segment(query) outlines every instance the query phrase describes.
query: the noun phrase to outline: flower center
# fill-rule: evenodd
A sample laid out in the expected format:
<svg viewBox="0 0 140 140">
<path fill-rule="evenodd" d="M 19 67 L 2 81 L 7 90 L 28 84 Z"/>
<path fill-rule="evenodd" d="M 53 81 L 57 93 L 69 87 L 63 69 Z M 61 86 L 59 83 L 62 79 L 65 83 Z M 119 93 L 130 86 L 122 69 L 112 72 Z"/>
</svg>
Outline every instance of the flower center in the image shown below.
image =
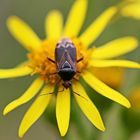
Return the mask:
<svg viewBox="0 0 140 140">
<path fill-rule="evenodd" d="M 57 40 L 53 40 L 49 39 L 50 40 L 46 40 L 42 41 L 42 45 L 41 45 L 40 49 L 34 52 L 29 53 L 28 56 L 28 57 L 30 61 L 29 66 L 34 70 L 33 74 L 39 74 L 41 77 L 45 82 L 49 82 L 53 84 L 60 79 L 58 74 L 54 74 L 57 72 L 57 68 L 55 63 L 51 62 L 48 58 L 49 58 L 55 61 L 55 51 L 56 45 L 58 42 Z M 78 72 L 79 73 L 76 73 L 74 77 L 79 80 L 80 77 L 82 73 L 88 66 L 88 61 L 90 58 L 88 57 L 92 56 L 89 54 L 92 52 L 91 49 L 87 49 L 78 39 L 74 38 L 71 39 L 74 44 L 76 48 L 76 54 L 77 60 L 83 57 L 83 60 L 77 63 L 76 64 L 76 68 Z"/>
</svg>

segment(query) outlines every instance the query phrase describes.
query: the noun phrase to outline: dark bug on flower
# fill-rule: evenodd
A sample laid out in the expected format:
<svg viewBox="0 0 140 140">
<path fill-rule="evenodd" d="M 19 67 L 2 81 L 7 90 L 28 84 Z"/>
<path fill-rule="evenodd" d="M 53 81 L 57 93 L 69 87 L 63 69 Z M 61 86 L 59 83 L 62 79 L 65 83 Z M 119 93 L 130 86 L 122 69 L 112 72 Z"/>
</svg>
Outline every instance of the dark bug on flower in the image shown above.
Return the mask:
<svg viewBox="0 0 140 140">
<path fill-rule="evenodd" d="M 48 58 L 51 62 L 55 63 L 57 68 L 57 72 L 56 75 L 57 73 L 60 77 L 62 81 L 63 79 L 63 85 L 66 89 L 70 87 L 72 83 L 71 84 L 71 80 L 74 78 L 74 74 L 75 75 L 77 71 L 76 67 L 76 63 L 77 63 L 83 60 L 83 57 L 77 60 L 76 52 L 76 48 L 72 41 L 71 40 L 67 38 L 64 38 L 58 42 L 55 49 L 55 61 L 49 58 Z"/>
<path fill-rule="evenodd" d="M 71 81 L 70 81 L 74 76 L 76 73 L 76 48 L 72 42 L 70 41 L 72 40 L 67 39 L 63 39 L 56 45 L 55 52 L 55 59 L 58 72 L 58 74 L 62 79 L 64 81 L 63 85 L 65 88 L 69 88 L 71 85 Z"/>
</svg>

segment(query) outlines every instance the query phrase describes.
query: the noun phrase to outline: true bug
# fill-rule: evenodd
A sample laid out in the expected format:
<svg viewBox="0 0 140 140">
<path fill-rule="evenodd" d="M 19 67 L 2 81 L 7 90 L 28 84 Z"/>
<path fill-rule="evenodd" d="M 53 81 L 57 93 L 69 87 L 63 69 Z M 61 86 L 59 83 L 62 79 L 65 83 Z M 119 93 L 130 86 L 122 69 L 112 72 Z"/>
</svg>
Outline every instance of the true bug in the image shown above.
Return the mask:
<svg viewBox="0 0 140 140">
<path fill-rule="evenodd" d="M 67 38 L 64 38 L 60 40 L 57 44 L 55 50 L 55 61 L 49 58 L 48 58 L 51 62 L 55 63 L 57 68 L 57 72 L 54 74 L 58 74 L 63 81 L 63 85 L 66 89 L 70 87 L 72 83 L 71 84 L 71 80 L 74 78 L 74 74 L 75 75 L 77 71 L 76 67 L 76 63 L 77 63 L 83 60 L 83 57 L 81 57 L 81 58 L 77 60 L 76 52 L 76 48 L 72 41 L 71 40 Z"/>
<path fill-rule="evenodd" d="M 77 71 L 76 64 L 84 59 L 83 58 L 82 56 L 81 58 L 77 60 L 77 56 L 75 55 L 77 55 L 76 48 L 72 41 L 71 40 L 67 38 L 64 38 L 60 40 L 57 44 L 55 50 L 55 60 L 50 59 L 52 58 L 47 57 L 47 59 L 56 65 L 57 71 L 57 72 L 49 74 L 50 75 L 54 74 L 58 74 L 60 76 L 60 80 L 56 83 L 59 83 L 62 79 L 63 81 L 62 85 L 67 89 L 68 88 L 72 85 L 71 80 L 74 78 L 75 80 L 78 80 L 73 77 L 75 76 L 74 75 L 78 72 L 79 73 L 81 72 Z M 87 100 L 87 99 L 74 91 L 71 91 L 75 94 Z M 62 92 L 64 89 L 60 90 L 57 92 Z M 52 94 L 54 93 L 54 92 L 50 93 L 47 94 Z M 47 95 L 45 94 L 40 95 L 42 96 L 43 95 Z"/>
</svg>

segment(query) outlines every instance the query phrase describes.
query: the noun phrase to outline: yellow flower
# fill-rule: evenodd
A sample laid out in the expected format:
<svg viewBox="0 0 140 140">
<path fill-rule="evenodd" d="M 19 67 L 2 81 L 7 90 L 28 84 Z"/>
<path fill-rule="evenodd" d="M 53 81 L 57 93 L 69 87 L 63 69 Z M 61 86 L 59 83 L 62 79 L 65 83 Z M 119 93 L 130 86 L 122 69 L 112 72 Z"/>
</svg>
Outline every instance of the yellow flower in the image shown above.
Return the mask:
<svg viewBox="0 0 140 140">
<path fill-rule="evenodd" d="M 136 68 L 140 68 L 140 66 L 138 63 L 126 60 L 114 60 L 111 58 L 117 57 L 126 53 L 130 52 L 138 46 L 138 42 L 135 38 L 130 36 L 116 39 L 96 48 L 89 48 L 88 46 L 96 40 L 103 31 L 117 11 L 117 7 L 111 7 L 106 10 L 79 36 L 79 32 L 84 21 L 87 8 L 87 0 L 77 0 L 72 7 L 67 20 L 63 28 L 63 20 L 62 16 L 58 11 L 54 11 L 50 12 L 46 18 L 45 23 L 46 37 L 43 41 L 36 35 L 30 27 L 19 18 L 15 16 L 8 18 L 7 24 L 8 28 L 11 33 L 29 52 L 27 56 L 28 60 L 17 67 L 12 69 L 5 70 L 1 69 L 0 72 L 0 79 L 9 78 L 13 78 L 27 75 L 31 76 L 35 74 L 39 76 L 30 86 L 23 95 L 6 106 L 3 113 L 5 115 L 17 107 L 27 102 L 33 98 L 38 92 L 40 92 L 36 99 L 24 116 L 19 129 L 19 136 L 22 137 L 25 133 L 32 125 L 42 114 L 47 107 L 52 98 L 52 94 L 48 94 L 50 93 L 57 92 L 57 96 L 56 103 L 56 115 L 58 126 L 61 136 L 64 136 L 66 133 L 69 125 L 70 113 L 70 89 L 66 89 L 60 93 L 56 91 L 56 82 L 59 78 L 58 74 L 54 75 L 49 75 L 57 71 L 56 65 L 55 65 L 46 58 L 48 57 L 54 60 L 54 51 L 57 43 L 64 37 L 69 38 L 73 42 L 76 47 L 77 51 L 77 58 L 84 57 L 82 61 L 76 64 L 77 70 L 82 73 L 76 73 L 75 77 L 78 79 L 78 81 L 72 80 L 72 90 L 79 94 L 73 94 L 78 104 L 83 112 L 86 116 L 99 130 L 104 131 L 105 129 L 103 122 L 97 108 L 89 98 L 85 90 L 81 84 L 79 80 L 82 77 L 85 81 L 88 84 L 95 90 L 102 95 L 128 108 L 131 106 L 128 100 L 121 94 L 113 89 L 109 87 L 97 78 L 92 72 L 94 68 L 121 67 Z M 62 89 L 62 83 L 60 83 L 58 91 Z"/>
<path fill-rule="evenodd" d="M 140 20 L 140 0 L 123 0 L 121 4 L 121 14 L 126 17 L 130 17 L 135 19 Z"/>
</svg>

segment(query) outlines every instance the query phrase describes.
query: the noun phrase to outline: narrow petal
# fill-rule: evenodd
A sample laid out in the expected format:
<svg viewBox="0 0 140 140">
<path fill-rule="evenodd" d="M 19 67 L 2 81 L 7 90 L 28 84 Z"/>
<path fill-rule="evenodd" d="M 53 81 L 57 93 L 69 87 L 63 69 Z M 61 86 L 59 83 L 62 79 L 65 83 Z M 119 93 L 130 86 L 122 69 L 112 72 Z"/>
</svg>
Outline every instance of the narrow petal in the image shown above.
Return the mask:
<svg viewBox="0 0 140 140">
<path fill-rule="evenodd" d="M 83 76 L 84 80 L 94 89 L 99 93 L 104 96 L 124 106 L 128 108 L 132 107 L 131 106 L 130 103 L 127 98 L 126 98 L 118 92 L 113 89 L 109 87 L 94 76 L 90 73 L 88 72 L 86 72 Z"/>
<path fill-rule="evenodd" d="M 92 23 L 80 37 L 80 40 L 87 46 L 88 46 L 97 39 L 100 34 L 101 34 L 108 24 L 113 16 L 115 15 L 117 11 L 116 7 L 111 7 L 108 9 L 100 16 Z"/>
<path fill-rule="evenodd" d="M 134 68 L 139 68 L 140 70 L 140 64 L 137 63 L 132 61 L 124 60 L 91 60 L 89 65 L 95 67 L 119 67 Z"/>
<path fill-rule="evenodd" d="M 53 38 L 57 39 L 60 38 L 60 37 L 62 33 L 63 22 L 63 18 L 60 12 L 55 10 L 55 11 L 50 12 L 47 16 L 45 22 L 45 24 L 46 34 L 48 38 Z"/>
<path fill-rule="evenodd" d="M 107 44 L 104 45 L 99 47 L 100 48 L 95 49 L 95 50 L 92 55 L 92 58 L 99 59 L 109 59 L 114 57 L 118 57 L 119 56 L 127 53 L 130 52 L 138 47 L 138 40 L 134 37 L 122 37 L 107 43 Z"/>
<path fill-rule="evenodd" d="M 38 49 L 40 46 L 41 41 L 40 40 L 36 34 L 34 32 L 26 23 L 19 18 L 15 16 L 12 16 L 8 18 L 7 23 L 8 28 L 10 32 L 17 40 L 18 41 L 28 50 L 31 51 Z"/>
<path fill-rule="evenodd" d="M 44 88 L 41 92 L 37 98 L 28 110 L 25 115 L 21 123 L 19 130 L 19 137 L 23 137 L 23 136 L 26 132 L 33 124 L 36 120 L 37 122 L 37 118 L 38 120 L 39 118 L 43 113 L 47 107 L 49 103 L 52 96 L 52 94 L 48 94 L 46 93 L 49 93 L 53 92 L 54 88 L 55 87 L 48 85 L 50 86 L 44 87 Z M 46 95 L 39 96 L 42 94 L 45 94 L 45 93 L 47 94 Z"/>
<path fill-rule="evenodd" d="M 0 79 L 12 78 L 25 76 L 31 74 L 33 70 L 27 66 L 23 66 L 19 67 L 10 69 L 0 69 Z"/>
<path fill-rule="evenodd" d="M 57 96 L 56 105 L 56 115 L 58 126 L 61 136 L 64 136 L 66 133 L 68 129 L 70 116 L 70 92 L 69 90 L 65 90 L 62 92 L 58 92 Z"/>
<path fill-rule="evenodd" d="M 12 102 L 6 106 L 3 112 L 3 115 L 5 115 L 19 106 L 29 101 L 30 100 L 36 95 L 43 85 L 43 80 L 39 78 L 37 78 L 31 85 L 24 93 L 22 96 Z"/>
<path fill-rule="evenodd" d="M 121 9 L 121 14 L 124 16 L 134 18 L 138 20 L 140 20 L 140 1 L 137 2 L 133 4 L 130 4 L 126 6 L 123 6 L 125 7 Z"/>
<path fill-rule="evenodd" d="M 25 61 L 21 63 L 16 66 L 16 67 L 20 67 L 27 66 L 29 65 L 29 61 Z"/>
<path fill-rule="evenodd" d="M 76 100 L 81 109 L 86 116 L 95 126 L 96 127 L 100 130 L 103 131 L 105 131 L 105 129 L 102 119 L 98 110 L 91 100 L 90 100 L 83 87 L 78 83 L 74 84 L 73 85 L 73 91 L 79 94 L 81 96 L 79 96 L 76 94 L 74 94 Z"/>
<path fill-rule="evenodd" d="M 84 22 L 85 17 L 87 9 L 88 1 L 89 0 L 76 0 L 70 11 L 69 15 L 68 16 L 68 20 L 67 18 L 66 24 L 64 30 L 64 36 L 69 36 L 71 37 L 75 36 L 73 37 L 77 36 Z"/>
</svg>

